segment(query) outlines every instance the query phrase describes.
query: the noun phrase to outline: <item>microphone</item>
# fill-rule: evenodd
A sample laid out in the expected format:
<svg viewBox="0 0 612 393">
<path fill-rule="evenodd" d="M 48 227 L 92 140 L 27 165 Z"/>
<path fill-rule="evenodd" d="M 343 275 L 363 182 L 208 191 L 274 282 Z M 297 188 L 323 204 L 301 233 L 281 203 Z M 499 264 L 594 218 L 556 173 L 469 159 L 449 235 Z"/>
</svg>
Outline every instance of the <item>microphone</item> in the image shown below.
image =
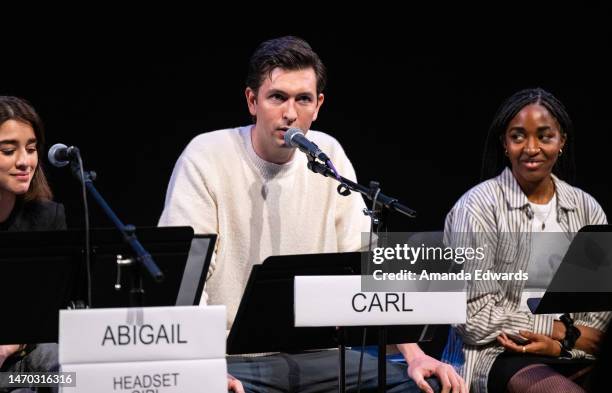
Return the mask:
<svg viewBox="0 0 612 393">
<path fill-rule="evenodd" d="M 71 160 L 77 157 L 79 153 L 79 149 L 74 146 L 68 147 L 61 143 L 57 143 L 50 148 L 48 152 L 48 159 L 51 164 L 56 167 L 63 167 L 69 164 Z"/>
<path fill-rule="evenodd" d="M 301 129 L 297 128 L 289 128 L 285 133 L 284 138 L 285 144 L 291 147 L 296 147 L 302 152 L 320 160 L 323 162 L 329 161 L 329 157 L 319 149 L 319 147 L 304 136 L 304 134 Z"/>
</svg>

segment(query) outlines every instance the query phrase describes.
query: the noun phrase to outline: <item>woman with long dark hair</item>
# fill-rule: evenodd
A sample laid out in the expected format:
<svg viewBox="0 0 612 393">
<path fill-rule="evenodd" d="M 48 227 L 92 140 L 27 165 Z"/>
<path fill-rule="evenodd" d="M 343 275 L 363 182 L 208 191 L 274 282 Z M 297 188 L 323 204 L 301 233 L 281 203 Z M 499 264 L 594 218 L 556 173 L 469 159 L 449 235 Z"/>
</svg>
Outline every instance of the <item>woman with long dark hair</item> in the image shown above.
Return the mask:
<svg viewBox="0 0 612 393">
<path fill-rule="evenodd" d="M 64 229 L 66 225 L 63 206 L 52 201 L 52 194 L 43 171 L 40 160 L 40 154 L 43 150 L 44 142 L 44 132 L 42 122 L 32 106 L 24 100 L 16 97 L 0 96 L 0 230 L 17 231 Z"/>
<path fill-rule="evenodd" d="M 66 224 L 63 206 L 52 201 L 52 194 L 41 165 L 40 159 L 44 144 L 44 134 L 42 122 L 33 107 L 26 100 L 9 96 L 0 96 L 0 231 L 28 231 L 66 229 Z M 15 344 L 13 345 L 0 345 L 0 371 L 48 371 L 57 366 L 57 349 L 55 344 Z"/>
</svg>

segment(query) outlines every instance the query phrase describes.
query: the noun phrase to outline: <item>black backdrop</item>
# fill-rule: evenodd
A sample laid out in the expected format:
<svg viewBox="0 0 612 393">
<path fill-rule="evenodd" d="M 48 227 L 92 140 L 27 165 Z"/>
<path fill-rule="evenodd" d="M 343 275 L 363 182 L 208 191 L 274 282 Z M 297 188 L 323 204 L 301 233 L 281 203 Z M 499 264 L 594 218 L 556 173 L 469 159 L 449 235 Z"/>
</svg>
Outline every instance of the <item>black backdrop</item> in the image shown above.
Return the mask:
<svg viewBox="0 0 612 393">
<path fill-rule="evenodd" d="M 445 215 L 460 195 L 479 181 L 480 161 L 489 122 L 501 100 L 520 88 L 539 86 L 552 91 L 565 103 L 576 126 L 577 185 L 595 196 L 609 215 L 612 211 L 612 190 L 610 186 L 612 131 L 609 115 L 612 107 L 609 20 L 606 13 L 590 10 L 575 15 L 587 24 L 552 23 L 548 20 L 529 20 L 518 35 L 513 24 L 494 29 L 494 18 L 487 28 L 458 24 L 443 31 L 436 29 L 408 29 L 401 21 L 353 24 L 349 28 L 322 22 L 295 28 L 263 28 L 254 21 L 180 30 L 171 34 L 166 27 L 111 35 L 104 30 L 87 36 L 73 30 L 16 46 L 0 61 L 0 94 L 18 95 L 31 101 L 46 123 L 48 146 L 58 142 L 80 147 L 87 167 L 98 172 L 97 186 L 124 222 L 140 225 L 155 225 L 161 212 L 166 188 L 176 158 L 191 138 L 202 132 L 247 124 L 249 119 L 243 95 L 247 59 L 261 40 L 292 33 L 308 40 L 329 68 L 329 81 L 325 104 L 313 129 L 323 130 L 335 136 L 345 148 L 363 184 L 373 179 L 380 181 L 384 192 L 396 197 L 419 212 L 418 220 L 392 217 L 392 230 L 429 230 L 442 228 Z M 67 206 L 69 226 L 83 225 L 78 185 L 65 169 L 52 168 L 45 166 L 57 199 Z M 92 205 L 94 226 L 111 226 L 97 207 Z"/>
</svg>

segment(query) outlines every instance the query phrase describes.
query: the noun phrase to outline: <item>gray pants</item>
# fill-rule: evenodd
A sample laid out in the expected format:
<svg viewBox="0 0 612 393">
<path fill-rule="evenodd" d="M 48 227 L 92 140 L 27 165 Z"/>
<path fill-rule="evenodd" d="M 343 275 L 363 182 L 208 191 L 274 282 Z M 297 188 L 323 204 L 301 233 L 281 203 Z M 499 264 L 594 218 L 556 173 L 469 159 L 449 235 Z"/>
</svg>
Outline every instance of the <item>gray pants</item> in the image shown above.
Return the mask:
<svg viewBox="0 0 612 393">
<path fill-rule="evenodd" d="M 241 381 L 247 393 L 297 392 L 301 393 L 338 392 L 338 351 L 331 350 L 291 354 L 280 354 L 256 357 L 232 356 L 227 358 L 229 373 Z M 387 382 L 386 391 L 394 393 L 405 392 L 412 392 L 416 393 L 420 391 L 414 382 L 408 378 L 406 365 L 387 362 Z M 377 386 L 377 358 L 366 353 L 363 362 L 361 381 L 361 392 L 376 392 Z M 346 350 L 346 386 L 348 392 L 357 392 L 357 376 L 360 352 L 352 350 Z M 438 381 L 434 378 L 426 379 L 436 393 L 440 390 Z"/>
<path fill-rule="evenodd" d="M 246 391 L 252 393 L 298 392 L 302 393 L 327 392 L 338 392 L 338 351 L 331 350 L 291 354 L 281 354 L 259 357 L 243 357 L 233 356 L 227 358 L 229 373 L 241 381 Z M 39 344 L 27 356 L 15 362 L 8 362 L 2 367 L 2 371 L 55 371 L 59 369 L 56 344 Z M 404 392 L 420 392 L 413 381 L 408 378 L 406 365 L 387 362 L 387 392 L 395 393 Z M 361 382 L 361 392 L 375 392 L 377 387 L 377 360 L 374 356 L 364 353 Z M 351 349 L 346 351 L 346 384 L 348 392 L 357 392 L 357 373 L 360 353 Z M 437 380 L 430 377 L 427 381 L 436 393 L 440 390 Z M 39 388 L 37 392 L 56 392 L 57 388 Z M 11 392 L 33 392 L 28 389 L 18 389 Z M 0 388 L 0 392 L 7 391 Z"/>
</svg>

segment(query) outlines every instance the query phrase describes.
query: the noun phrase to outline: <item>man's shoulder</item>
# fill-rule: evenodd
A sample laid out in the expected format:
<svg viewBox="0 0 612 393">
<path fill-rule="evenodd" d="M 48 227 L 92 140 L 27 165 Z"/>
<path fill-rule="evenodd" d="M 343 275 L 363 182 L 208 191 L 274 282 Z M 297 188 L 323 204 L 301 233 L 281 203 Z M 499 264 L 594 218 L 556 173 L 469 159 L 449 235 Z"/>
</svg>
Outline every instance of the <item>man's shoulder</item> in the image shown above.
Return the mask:
<svg viewBox="0 0 612 393">
<path fill-rule="evenodd" d="M 321 148 L 326 147 L 330 148 L 341 147 L 341 146 L 337 139 L 330 135 L 324 132 L 320 131 L 313 130 L 309 130 L 306 136 L 319 146 Z"/>
<path fill-rule="evenodd" d="M 195 136 L 188 144 L 184 151 L 183 155 L 191 157 L 201 157 L 204 155 L 227 154 L 228 149 L 232 147 L 238 148 L 240 146 L 241 140 L 240 132 L 243 127 L 237 127 L 206 132 Z"/>
<path fill-rule="evenodd" d="M 205 132 L 198 135 L 193 138 L 188 145 L 188 147 L 207 148 L 215 147 L 220 144 L 233 143 L 239 140 L 241 127 L 237 127 L 233 128 L 229 128 Z"/>
<path fill-rule="evenodd" d="M 348 158 L 346 154 L 344 149 L 338 140 L 332 136 L 326 133 L 320 131 L 310 130 L 306 136 L 318 146 L 321 150 L 329 155 L 332 160 L 337 159 L 344 158 Z"/>
</svg>

